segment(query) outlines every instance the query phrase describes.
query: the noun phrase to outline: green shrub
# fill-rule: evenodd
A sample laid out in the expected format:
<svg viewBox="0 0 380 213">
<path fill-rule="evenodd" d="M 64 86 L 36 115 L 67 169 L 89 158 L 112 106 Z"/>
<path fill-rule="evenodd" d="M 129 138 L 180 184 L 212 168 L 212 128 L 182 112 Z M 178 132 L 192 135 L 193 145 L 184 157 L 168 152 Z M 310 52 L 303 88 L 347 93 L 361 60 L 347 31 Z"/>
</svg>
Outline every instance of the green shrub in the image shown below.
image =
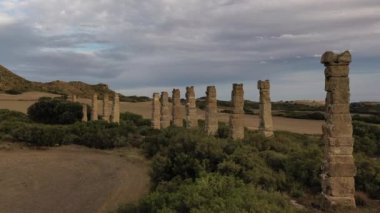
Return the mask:
<svg viewBox="0 0 380 213">
<path fill-rule="evenodd" d="M 230 176 L 224 176 L 216 174 L 208 174 L 193 181 L 189 180 L 185 181 L 181 184 L 174 186 L 164 186 L 155 192 L 149 195 L 141 201 L 139 205 L 133 208 L 119 209 L 118 212 L 206 212 L 282 212 L 293 212 L 294 210 L 289 203 L 287 198 L 277 192 L 270 192 L 259 189 L 251 185 L 246 185 L 240 180 Z"/>
<path fill-rule="evenodd" d="M 76 122 L 81 120 L 83 116 L 82 109 L 82 105 L 78 103 L 67 102 L 67 101 L 56 99 L 47 98 L 43 98 L 28 108 L 28 115 L 33 121 L 48 124 L 72 124 Z"/>
<path fill-rule="evenodd" d="M 21 94 L 25 92 L 25 89 L 8 89 L 10 90 L 5 90 L 5 93 L 8 94 L 13 95 L 17 95 Z"/>
</svg>

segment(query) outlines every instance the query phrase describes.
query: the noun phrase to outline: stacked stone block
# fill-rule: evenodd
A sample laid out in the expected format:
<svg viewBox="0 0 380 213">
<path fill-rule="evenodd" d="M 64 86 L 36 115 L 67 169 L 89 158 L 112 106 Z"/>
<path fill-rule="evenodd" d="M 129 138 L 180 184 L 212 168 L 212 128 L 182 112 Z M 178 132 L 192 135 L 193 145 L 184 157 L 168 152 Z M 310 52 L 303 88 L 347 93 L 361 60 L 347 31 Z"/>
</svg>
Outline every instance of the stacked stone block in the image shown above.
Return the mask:
<svg viewBox="0 0 380 213">
<path fill-rule="evenodd" d="M 88 120 L 87 112 L 88 112 L 87 104 L 82 104 L 82 115 L 83 113 L 82 118 L 82 122 L 87 122 Z"/>
<path fill-rule="evenodd" d="M 186 127 L 189 128 L 196 128 L 198 127 L 198 123 L 197 112 L 195 95 L 194 88 L 195 87 L 191 86 L 186 88 Z"/>
<path fill-rule="evenodd" d="M 206 103 L 205 122 L 205 132 L 210 135 L 214 135 L 217 133 L 218 127 L 218 116 L 217 105 L 216 90 L 215 86 L 209 86 L 207 87 L 206 96 Z"/>
<path fill-rule="evenodd" d="M 233 84 L 233 88 L 232 92 L 231 99 L 233 109 L 232 110 L 232 114 L 230 115 L 230 119 L 229 123 L 230 127 L 230 137 L 235 140 L 242 139 L 244 138 L 244 122 L 243 118 L 244 114 L 244 95 L 243 84 Z"/>
<path fill-rule="evenodd" d="M 110 113 L 109 100 L 109 96 L 108 94 L 104 94 L 103 97 L 103 120 L 109 122 L 110 120 Z"/>
<path fill-rule="evenodd" d="M 174 126 L 181 127 L 183 126 L 183 117 L 181 109 L 180 91 L 179 89 L 173 89 L 172 94 L 172 123 Z"/>
<path fill-rule="evenodd" d="M 353 131 L 349 105 L 350 105 L 349 72 L 349 65 L 351 61 L 351 54 L 347 51 L 340 54 L 335 54 L 332 52 L 327 52 L 323 54 L 321 61 L 325 66 L 325 89 L 327 93 L 326 100 L 326 120 L 323 126 L 323 135 L 325 146 L 324 161 L 322 177 L 322 194 L 324 198 L 323 208 L 330 208 L 335 206 L 346 207 L 355 207 L 355 200 L 354 196 L 355 190 L 355 184 L 354 177 L 356 174 L 356 169 L 352 153 L 353 149 L 354 140 L 352 135 Z"/>
<path fill-rule="evenodd" d="M 260 79 L 257 86 L 259 90 L 260 94 L 260 106 L 259 104 L 260 111 L 259 118 L 260 116 L 259 130 L 264 136 L 269 137 L 273 136 L 273 128 L 272 113 L 271 109 L 270 88 L 270 84 L 269 80 L 261 81 Z"/>
<path fill-rule="evenodd" d="M 92 98 L 92 107 L 91 120 L 94 121 L 98 120 L 98 98 L 97 94 L 94 94 Z"/>
<path fill-rule="evenodd" d="M 156 129 L 160 129 L 160 115 L 161 111 L 160 106 L 160 100 L 159 93 L 153 93 L 152 108 L 152 128 Z"/>
<path fill-rule="evenodd" d="M 162 92 L 161 95 L 161 101 L 160 99 L 161 105 L 161 112 L 160 123 L 161 129 L 162 129 L 166 128 L 170 126 L 170 113 L 169 108 L 168 93 L 166 92 Z"/>
<path fill-rule="evenodd" d="M 114 96 L 112 108 L 112 112 L 111 121 L 114 123 L 120 123 L 120 99 L 118 94 L 116 93 L 115 92 Z"/>
<path fill-rule="evenodd" d="M 77 98 L 78 100 L 77 95 L 73 94 L 70 96 L 70 101 L 75 103 L 76 102 L 78 101 Z"/>
</svg>

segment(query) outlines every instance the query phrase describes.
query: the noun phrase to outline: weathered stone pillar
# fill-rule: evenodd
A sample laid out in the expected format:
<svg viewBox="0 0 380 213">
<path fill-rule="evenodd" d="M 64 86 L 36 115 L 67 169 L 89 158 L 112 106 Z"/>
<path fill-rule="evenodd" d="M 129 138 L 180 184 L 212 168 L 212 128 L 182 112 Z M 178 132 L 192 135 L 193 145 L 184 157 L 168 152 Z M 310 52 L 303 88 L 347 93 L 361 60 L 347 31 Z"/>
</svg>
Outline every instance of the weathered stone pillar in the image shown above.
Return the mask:
<svg viewBox="0 0 380 213">
<path fill-rule="evenodd" d="M 354 195 L 355 191 L 355 184 L 354 177 L 356 174 L 356 169 L 352 153 L 354 144 L 352 122 L 350 112 L 349 74 L 349 65 L 351 61 L 351 54 L 347 51 L 340 54 L 335 54 L 332 52 L 325 52 L 320 60 L 325 66 L 325 89 L 327 93 L 326 100 L 326 112 L 325 116 L 326 120 L 323 126 L 323 135 L 325 146 L 324 163 L 322 176 L 322 194 L 324 198 L 323 208 L 328 208 L 336 206 L 345 207 L 356 207 Z"/>
<path fill-rule="evenodd" d="M 159 93 L 153 93 L 152 108 L 152 128 L 156 129 L 160 129 L 160 115 L 161 111 L 160 107 L 160 100 Z"/>
<path fill-rule="evenodd" d="M 87 104 L 82 104 L 82 111 L 83 115 L 82 118 L 82 122 L 87 122 L 88 120 L 87 112 L 88 112 Z"/>
<path fill-rule="evenodd" d="M 197 112 L 195 95 L 194 88 L 193 86 L 186 88 L 186 127 L 189 128 L 196 128 L 198 127 L 198 123 Z"/>
<path fill-rule="evenodd" d="M 119 94 L 115 93 L 114 96 L 112 108 L 112 112 L 111 121 L 114 123 L 120 123 L 120 103 Z"/>
<path fill-rule="evenodd" d="M 235 140 L 242 139 L 244 138 L 244 122 L 243 118 L 244 114 L 244 95 L 243 84 L 233 84 L 233 89 L 231 97 L 232 107 L 233 107 L 232 112 L 229 123 L 230 127 L 230 137 Z"/>
<path fill-rule="evenodd" d="M 172 94 L 172 123 L 174 126 L 181 127 L 183 126 L 183 118 L 181 108 L 180 91 L 179 89 L 173 89 Z"/>
<path fill-rule="evenodd" d="M 109 99 L 109 95 L 105 93 L 103 96 L 103 120 L 109 122 L 110 120 L 110 114 Z"/>
<path fill-rule="evenodd" d="M 260 116 L 259 131 L 265 135 L 263 136 L 269 137 L 273 136 L 273 129 L 272 112 L 271 108 L 270 89 L 270 84 L 269 80 L 261 81 L 260 79 L 257 86 L 260 92 L 260 106 L 259 104 L 260 110 Z"/>
<path fill-rule="evenodd" d="M 98 98 L 97 94 L 94 94 L 92 100 L 92 109 L 91 120 L 94 121 L 98 120 Z"/>
<path fill-rule="evenodd" d="M 205 132 L 210 135 L 214 135 L 217 133 L 218 127 L 218 116 L 217 105 L 216 90 L 215 86 L 209 86 L 207 87 L 206 96 L 206 101 L 205 128 Z"/>
<path fill-rule="evenodd" d="M 77 99 L 77 95 L 73 94 L 70 96 L 70 101 L 75 103 L 75 102 L 79 101 Z"/>
<path fill-rule="evenodd" d="M 161 100 L 160 98 L 161 104 L 161 114 L 160 121 L 161 129 L 162 129 L 166 128 L 170 126 L 170 113 L 169 108 L 168 93 L 166 92 L 162 92 L 161 95 Z"/>
</svg>

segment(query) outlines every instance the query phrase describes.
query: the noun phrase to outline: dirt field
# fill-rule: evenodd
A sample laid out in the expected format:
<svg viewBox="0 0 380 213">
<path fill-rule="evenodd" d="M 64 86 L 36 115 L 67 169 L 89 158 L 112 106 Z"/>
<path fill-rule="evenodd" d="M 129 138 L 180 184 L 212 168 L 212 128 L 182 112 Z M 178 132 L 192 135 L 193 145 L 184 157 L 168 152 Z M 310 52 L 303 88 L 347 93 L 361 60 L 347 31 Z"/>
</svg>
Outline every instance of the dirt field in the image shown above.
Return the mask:
<svg viewBox="0 0 380 213">
<path fill-rule="evenodd" d="M 305 134 L 322 134 L 321 128 L 323 121 L 313 120 L 294 119 L 290 118 L 278 117 L 274 117 L 273 120 L 275 130 L 281 130 Z M 51 94 L 45 93 L 32 92 L 19 95 L 14 96 L 10 95 L 0 94 L 0 108 L 10 109 L 20 111 L 26 113 L 28 107 L 36 101 L 39 97 L 46 96 L 56 96 Z M 126 111 L 142 115 L 146 118 L 151 118 L 151 102 L 143 102 L 135 103 L 125 102 L 121 102 L 120 107 L 121 112 L 126 112 Z M 258 116 L 246 115 L 245 118 L 245 126 L 250 129 L 257 129 L 258 127 L 259 120 Z M 224 113 L 219 113 L 219 120 L 228 123 L 229 115 Z M 198 119 L 204 119 L 205 112 L 201 110 L 198 110 Z M 87 99 L 77 99 L 83 103 L 91 104 L 91 100 Z M 99 100 L 98 105 L 100 115 L 101 113 L 102 105 L 102 101 Z M 182 108 L 183 113 L 185 113 L 185 107 Z"/>
<path fill-rule="evenodd" d="M 0 213 L 22 213 L 37 212 L 56 213 L 61 212 L 80 213 L 107 212 L 116 208 L 119 204 L 137 201 L 149 191 L 148 163 L 135 151 L 120 150 L 108 151 L 95 150 L 77 146 L 68 146 L 43 150 L 30 150 L 26 148 L 16 148 L 0 143 Z"/>
</svg>

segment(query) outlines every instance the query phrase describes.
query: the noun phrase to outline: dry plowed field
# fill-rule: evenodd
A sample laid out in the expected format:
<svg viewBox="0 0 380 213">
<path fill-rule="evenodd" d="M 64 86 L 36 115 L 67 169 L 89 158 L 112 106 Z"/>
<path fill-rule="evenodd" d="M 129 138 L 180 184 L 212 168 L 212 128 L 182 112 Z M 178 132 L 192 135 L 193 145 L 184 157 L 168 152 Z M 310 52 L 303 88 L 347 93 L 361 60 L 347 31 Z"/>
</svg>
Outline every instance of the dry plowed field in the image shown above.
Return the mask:
<svg viewBox="0 0 380 213">
<path fill-rule="evenodd" d="M 148 163 L 135 151 L 120 150 L 106 151 L 101 151 L 73 145 L 43 150 L 31 150 L 27 148 L 11 148 L 16 145 L 0 144 L 0 213 L 7 213 L 57 213 L 61 212 L 80 213 L 107 212 L 116 208 L 119 204 L 135 202 L 148 192 L 149 186 Z"/>
</svg>

